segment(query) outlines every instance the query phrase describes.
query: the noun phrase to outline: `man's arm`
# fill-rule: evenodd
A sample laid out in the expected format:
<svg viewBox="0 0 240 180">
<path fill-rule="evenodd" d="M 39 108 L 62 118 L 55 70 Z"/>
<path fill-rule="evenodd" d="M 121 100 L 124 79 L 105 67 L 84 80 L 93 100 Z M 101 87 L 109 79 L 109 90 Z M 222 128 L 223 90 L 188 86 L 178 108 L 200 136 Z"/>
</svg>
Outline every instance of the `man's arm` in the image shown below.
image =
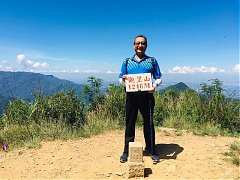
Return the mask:
<svg viewBox="0 0 240 180">
<path fill-rule="evenodd" d="M 157 61 L 154 57 L 153 62 L 153 77 L 155 80 L 153 84 L 153 90 L 148 92 L 153 93 L 155 91 L 156 87 L 160 85 L 162 82 L 161 75 L 162 75 Z"/>
<path fill-rule="evenodd" d="M 156 80 L 161 79 L 161 77 L 162 75 L 157 61 L 154 57 L 153 62 L 153 78 Z"/>
<path fill-rule="evenodd" d="M 127 63 L 128 59 L 125 59 L 122 64 L 121 69 L 121 71 L 119 75 L 119 83 L 124 86 L 125 86 L 125 77 L 126 79 L 125 75 L 127 74 Z"/>
</svg>

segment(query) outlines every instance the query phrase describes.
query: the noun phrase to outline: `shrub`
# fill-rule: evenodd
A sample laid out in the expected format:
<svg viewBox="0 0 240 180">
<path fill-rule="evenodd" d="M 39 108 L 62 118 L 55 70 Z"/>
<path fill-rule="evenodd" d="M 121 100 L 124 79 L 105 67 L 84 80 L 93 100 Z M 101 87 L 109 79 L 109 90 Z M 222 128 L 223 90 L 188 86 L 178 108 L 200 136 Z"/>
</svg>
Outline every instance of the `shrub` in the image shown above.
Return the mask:
<svg viewBox="0 0 240 180">
<path fill-rule="evenodd" d="M 104 112 L 106 117 L 109 117 L 114 120 L 118 122 L 120 126 L 124 126 L 125 124 L 125 92 L 123 87 L 112 84 L 108 87 L 106 96 L 103 105 L 100 107 L 106 111 Z"/>
<path fill-rule="evenodd" d="M 41 96 L 37 96 L 35 100 L 32 104 L 34 110 L 34 114 L 33 117 L 37 123 L 40 120 L 57 122 L 69 124 L 72 127 L 79 127 L 84 123 L 85 115 L 84 105 L 81 101 L 79 97 L 75 95 L 74 91 L 69 91 L 65 92 L 61 92 L 57 93 L 54 95 L 45 97 Z"/>
<path fill-rule="evenodd" d="M 14 100 L 16 101 L 11 101 L 8 105 L 5 112 L 5 117 L 7 121 L 6 122 L 8 125 L 11 124 L 26 125 L 24 124 L 30 123 L 28 122 L 32 120 L 30 119 L 31 113 L 31 111 L 30 104 L 22 100 Z"/>
<path fill-rule="evenodd" d="M 233 141 L 235 142 L 231 143 L 230 148 L 228 152 L 225 152 L 225 155 L 229 157 L 232 163 L 238 166 L 240 165 L 240 141 Z"/>
</svg>

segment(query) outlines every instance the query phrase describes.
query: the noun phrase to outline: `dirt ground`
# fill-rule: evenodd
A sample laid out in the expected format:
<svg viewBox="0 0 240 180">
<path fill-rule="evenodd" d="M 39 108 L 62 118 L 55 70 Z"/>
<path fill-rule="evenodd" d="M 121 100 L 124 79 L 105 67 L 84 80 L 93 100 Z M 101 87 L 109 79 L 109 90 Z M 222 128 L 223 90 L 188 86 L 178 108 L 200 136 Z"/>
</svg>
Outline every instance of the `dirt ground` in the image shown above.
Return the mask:
<svg viewBox="0 0 240 180">
<path fill-rule="evenodd" d="M 0 151 L 0 179 L 127 179 L 127 163 L 121 164 L 118 157 L 122 154 L 124 131 L 116 130 L 89 138 L 85 138 L 77 140 L 62 141 L 42 142 L 41 148 L 35 149 L 20 149 L 9 152 Z M 226 157 L 222 154 L 229 149 L 229 144 L 237 138 L 227 137 L 196 136 L 185 133 L 179 137 L 172 129 L 161 129 L 156 132 L 157 151 L 161 158 L 160 164 L 153 165 L 149 156 L 144 156 L 145 172 L 146 179 L 236 179 L 240 179 L 240 169 L 229 161 L 224 160 Z M 136 132 L 136 141 L 144 143 L 143 132 L 139 128 Z"/>
</svg>

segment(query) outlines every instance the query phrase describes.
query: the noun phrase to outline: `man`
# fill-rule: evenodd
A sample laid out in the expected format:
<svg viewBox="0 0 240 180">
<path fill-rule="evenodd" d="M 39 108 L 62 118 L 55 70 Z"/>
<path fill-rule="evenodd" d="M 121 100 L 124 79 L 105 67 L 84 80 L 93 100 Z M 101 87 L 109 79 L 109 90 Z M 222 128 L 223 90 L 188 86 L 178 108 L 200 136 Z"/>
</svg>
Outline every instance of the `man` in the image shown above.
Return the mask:
<svg viewBox="0 0 240 180">
<path fill-rule="evenodd" d="M 161 73 L 156 59 L 152 57 L 147 56 L 145 53 L 147 46 L 147 38 L 143 35 L 137 35 L 134 40 L 134 47 L 135 53 L 132 58 L 127 58 L 123 63 L 121 68 L 121 72 L 119 76 L 119 80 L 121 84 L 125 85 L 126 74 L 151 73 L 152 77 L 155 81 L 153 84 L 153 89 L 150 91 L 126 92 L 126 104 L 125 108 L 126 112 L 126 118 L 125 141 L 124 150 L 119 161 L 123 163 L 127 161 L 128 157 L 129 146 L 129 142 L 134 142 L 135 134 L 135 127 L 138 111 L 139 109 L 144 121 L 144 135 L 146 147 L 145 148 L 145 152 L 151 155 L 154 164 L 159 162 L 159 158 L 156 154 L 155 149 L 155 132 L 153 122 L 153 112 L 155 103 L 153 93 L 155 89 L 161 82 Z"/>
</svg>

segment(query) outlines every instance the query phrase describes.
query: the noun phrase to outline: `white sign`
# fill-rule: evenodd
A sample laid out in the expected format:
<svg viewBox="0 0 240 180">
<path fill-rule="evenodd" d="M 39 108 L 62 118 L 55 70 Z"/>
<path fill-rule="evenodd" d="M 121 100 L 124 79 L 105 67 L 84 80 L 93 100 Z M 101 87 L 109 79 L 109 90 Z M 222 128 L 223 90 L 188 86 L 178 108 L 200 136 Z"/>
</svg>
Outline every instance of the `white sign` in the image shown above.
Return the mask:
<svg viewBox="0 0 240 180">
<path fill-rule="evenodd" d="M 132 74 L 126 75 L 125 83 L 126 85 L 126 91 L 128 92 L 145 91 L 149 91 L 153 90 L 153 85 L 152 80 L 151 73 L 143 73 L 141 74 Z"/>
</svg>

